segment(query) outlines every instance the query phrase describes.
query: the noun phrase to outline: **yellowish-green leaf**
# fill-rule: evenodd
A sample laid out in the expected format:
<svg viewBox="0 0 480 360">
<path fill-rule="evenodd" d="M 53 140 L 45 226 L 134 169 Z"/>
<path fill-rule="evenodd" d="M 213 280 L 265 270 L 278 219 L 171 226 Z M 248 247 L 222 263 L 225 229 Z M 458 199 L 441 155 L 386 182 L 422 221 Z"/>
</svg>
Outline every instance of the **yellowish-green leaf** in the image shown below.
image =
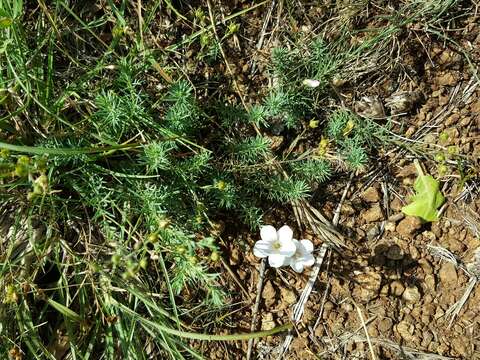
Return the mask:
<svg viewBox="0 0 480 360">
<path fill-rule="evenodd" d="M 0 17 L 0 28 L 7 28 L 11 26 L 13 22 L 14 21 L 10 18 L 6 17 Z"/>
<path fill-rule="evenodd" d="M 403 213 L 410 216 L 416 216 L 427 222 L 430 222 L 438 220 L 438 208 L 444 203 L 445 199 L 443 195 L 441 194 L 438 181 L 434 179 L 431 175 L 425 175 L 421 174 L 417 178 L 414 185 L 415 195 L 411 198 L 410 203 L 402 208 Z"/>
<path fill-rule="evenodd" d="M 13 20 L 4 10 L 0 8 L 0 29 L 5 28 L 7 28 L 11 26 L 13 22 Z"/>
</svg>

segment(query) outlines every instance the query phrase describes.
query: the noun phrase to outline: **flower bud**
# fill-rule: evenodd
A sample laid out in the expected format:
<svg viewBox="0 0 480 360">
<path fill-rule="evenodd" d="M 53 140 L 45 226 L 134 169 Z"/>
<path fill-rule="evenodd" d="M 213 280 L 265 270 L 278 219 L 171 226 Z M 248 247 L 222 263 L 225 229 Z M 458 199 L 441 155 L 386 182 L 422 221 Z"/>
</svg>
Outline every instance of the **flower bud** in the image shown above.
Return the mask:
<svg viewBox="0 0 480 360">
<path fill-rule="evenodd" d="M 118 254 L 114 254 L 113 256 L 112 254 L 111 260 L 114 265 L 117 266 L 119 265 L 121 260 L 121 256 Z"/>
<path fill-rule="evenodd" d="M 154 243 L 158 242 L 158 234 L 156 233 L 152 233 L 148 235 L 147 240 L 149 242 Z"/>
<path fill-rule="evenodd" d="M 440 153 L 435 156 L 435 161 L 440 162 L 438 163 L 443 163 L 445 160 L 445 155 L 442 153 Z"/>
<path fill-rule="evenodd" d="M 216 262 L 220 260 L 220 256 L 218 252 L 216 251 L 215 251 L 211 253 L 210 257 L 211 261 Z"/>
<path fill-rule="evenodd" d="M 320 85 L 320 81 L 313 79 L 307 79 L 303 80 L 302 84 L 307 87 L 311 88 L 315 88 L 319 86 Z"/>
<path fill-rule="evenodd" d="M 187 250 L 185 246 L 181 245 L 180 245 L 176 247 L 176 251 L 178 254 L 182 254 L 186 253 Z"/>
<path fill-rule="evenodd" d="M 7 285 L 5 290 L 6 294 L 5 293 L 4 303 L 6 304 L 13 303 L 17 303 L 18 301 L 18 295 L 14 286 L 10 284 L 11 285 Z"/>
<path fill-rule="evenodd" d="M 442 164 L 438 166 L 438 172 L 440 176 L 444 176 L 447 172 L 448 171 L 448 167 L 444 164 Z"/>
<path fill-rule="evenodd" d="M 226 188 L 226 182 L 222 180 L 220 180 L 216 182 L 215 186 L 217 189 L 222 191 L 223 190 Z"/>
<path fill-rule="evenodd" d="M 168 218 L 166 217 L 159 220 L 158 225 L 160 229 L 167 229 L 171 222 L 172 221 Z"/>
</svg>

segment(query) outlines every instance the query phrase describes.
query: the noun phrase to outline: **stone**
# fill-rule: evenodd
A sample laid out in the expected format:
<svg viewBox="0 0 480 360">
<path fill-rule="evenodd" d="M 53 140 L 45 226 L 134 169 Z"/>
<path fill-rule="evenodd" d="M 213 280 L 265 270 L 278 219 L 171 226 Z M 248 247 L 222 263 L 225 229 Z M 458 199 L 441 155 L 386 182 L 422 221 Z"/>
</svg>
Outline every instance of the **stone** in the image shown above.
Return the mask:
<svg viewBox="0 0 480 360">
<path fill-rule="evenodd" d="M 353 306 L 350 302 L 346 301 L 341 304 L 341 309 L 348 313 L 352 312 L 354 310 Z"/>
<path fill-rule="evenodd" d="M 376 225 L 373 226 L 368 230 L 366 235 L 368 240 L 372 240 L 377 237 L 377 236 L 381 234 L 380 228 L 377 223 Z"/>
<path fill-rule="evenodd" d="M 396 325 L 396 330 L 401 337 L 405 340 L 408 341 L 412 341 L 413 339 L 414 326 L 408 322 L 404 320 L 405 321 L 402 321 Z"/>
<path fill-rule="evenodd" d="M 390 232 L 395 232 L 396 228 L 396 226 L 395 222 L 391 221 L 387 221 L 385 224 L 385 231 Z"/>
<path fill-rule="evenodd" d="M 353 290 L 353 296 L 359 300 L 366 302 L 374 298 L 378 295 L 380 290 L 382 277 L 379 273 L 370 272 L 366 273 L 361 273 L 355 277 L 355 281 L 357 284 Z"/>
<path fill-rule="evenodd" d="M 439 273 L 439 277 L 442 284 L 446 286 L 454 286 L 457 284 L 458 278 L 457 272 L 455 266 L 455 265 L 450 262 L 444 262 L 441 267 Z"/>
<path fill-rule="evenodd" d="M 387 296 L 389 292 L 389 288 L 388 284 L 386 284 L 382 286 L 380 291 L 380 295 L 385 296 Z"/>
<path fill-rule="evenodd" d="M 361 198 L 365 201 L 369 203 L 375 203 L 379 201 L 380 201 L 380 195 L 378 191 L 374 186 L 368 188 L 362 193 Z"/>
<path fill-rule="evenodd" d="M 402 295 L 402 299 L 406 301 L 406 302 L 413 303 L 419 302 L 421 298 L 421 295 L 417 287 L 416 286 L 412 286 L 406 288 Z"/>
<path fill-rule="evenodd" d="M 409 245 L 409 253 L 411 258 L 414 259 L 418 259 L 420 257 L 420 253 L 418 249 L 413 245 Z"/>
<path fill-rule="evenodd" d="M 397 281 L 393 281 L 390 285 L 390 291 L 392 295 L 400 297 L 403 293 L 405 289 L 405 288 L 401 282 L 396 280 Z"/>
<path fill-rule="evenodd" d="M 401 248 L 396 244 L 390 245 L 385 255 L 388 259 L 393 260 L 402 260 L 404 256 L 404 253 Z"/>
<path fill-rule="evenodd" d="M 400 211 L 404 204 L 402 202 L 399 198 L 395 197 L 391 202 L 390 204 L 390 208 L 394 211 Z"/>
<path fill-rule="evenodd" d="M 362 215 L 363 219 L 368 223 L 369 223 L 381 220 L 383 217 L 383 213 L 381 208 L 379 204 L 375 204 Z"/>
<path fill-rule="evenodd" d="M 452 73 L 448 73 L 448 72 L 442 75 L 437 78 L 437 82 L 439 85 L 446 86 L 452 86 L 456 84 L 456 80 L 454 75 Z"/>
<path fill-rule="evenodd" d="M 389 318 L 384 318 L 378 322 L 378 329 L 380 333 L 384 334 L 391 330 L 393 325 L 392 320 Z"/>
<path fill-rule="evenodd" d="M 281 295 L 281 298 L 282 302 L 287 304 L 290 305 L 294 304 L 296 301 L 296 296 L 294 292 L 292 290 L 285 288 L 282 287 L 280 291 Z"/>
<path fill-rule="evenodd" d="M 368 329 L 368 333 L 370 337 L 377 338 L 379 335 L 377 328 L 372 326 L 369 326 Z"/>
<path fill-rule="evenodd" d="M 429 325 L 431 323 L 431 319 L 430 316 L 425 315 L 421 315 L 420 320 L 421 318 L 421 322 L 425 325 Z"/>
<path fill-rule="evenodd" d="M 275 150 L 281 146 L 284 140 L 284 137 L 282 136 L 275 136 L 273 135 L 269 137 L 270 141 L 270 146 L 272 150 Z"/>
<path fill-rule="evenodd" d="M 261 328 L 261 330 L 265 330 L 264 331 L 268 330 L 272 330 L 276 325 L 272 313 L 266 313 L 262 315 Z"/>
<path fill-rule="evenodd" d="M 304 323 L 308 323 L 312 321 L 317 319 L 317 317 L 314 311 L 313 311 L 309 308 L 306 307 L 304 310 L 303 319 Z"/>
<path fill-rule="evenodd" d="M 429 331 L 427 330 L 422 333 L 422 339 L 421 346 L 425 348 L 429 348 L 428 347 L 432 341 L 434 337 L 432 333 L 432 332 Z"/>
<path fill-rule="evenodd" d="M 469 358 L 468 353 L 467 343 L 464 338 L 459 337 L 455 337 L 457 338 L 452 339 L 451 344 L 454 350 L 459 354 L 461 358 L 465 359 Z"/>
<path fill-rule="evenodd" d="M 411 237 L 421 228 L 422 224 L 421 220 L 417 217 L 413 216 L 407 216 L 397 225 L 396 229 L 398 233 L 406 237 Z"/>
<path fill-rule="evenodd" d="M 318 325 L 315 329 L 314 333 L 317 338 L 320 338 L 324 336 L 325 332 L 324 327 L 320 325 L 319 327 Z"/>
<path fill-rule="evenodd" d="M 245 270 L 241 269 L 240 268 L 237 272 L 238 275 L 240 280 L 245 280 L 247 276 L 247 274 Z"/>
<path fill-rule="evenodd" d="M 429 295 L 428 295 L 426 296 L 425 297 L 425 303 L 423 307 L 422 308 L 422 313 L 427 316 L 433 315 L 435 313 L 436 309 L 435 305 L 427 302 Z"/>
<path fill-rule="evenodd" d="M 415 175 L 417 174 L 417 171 L 415 165 L 412 163 L 408 165 L 402 167 L 398 173 L 397 176 L 403 178 Z"/>
<path fill-rule="evenodd" d="M 430 291 L 434 292 L 436 287 L 435 277 L 433 275 L 429 274 L 427 274 L 424 280 L 426 288 Z"/>
<path fill-rule="evenodd" d="M 436 240 L 436 236 L 434 232 L 430 231 L 424 231 L 422 234 L 425 240 L 432 242 Z"/>
<path fill-rule="evenodd" d="M 263 289 L 262 293 L 262 297 L 265 301 L 265 305 L 268 307 L 272 306 L 275 302 L 276 292 L 274 287 L 273 286 L 271 281 L 267 281 Z"/>
<path fill-rule="evenodd" d="M 423 270 L 425 274 L 433 274 L 433 269 L 430 263 L 427 259 L 423 258 L 422 258 L 418 260 L 418 263 Z"/>
<path fill-rule="evenodd" d="M 434 319 L 437 320 L 443 317 L 445 313 L 443 309 L 439 306 L 436 309 L 436 311 L 434 315 Z"/>
</svg>

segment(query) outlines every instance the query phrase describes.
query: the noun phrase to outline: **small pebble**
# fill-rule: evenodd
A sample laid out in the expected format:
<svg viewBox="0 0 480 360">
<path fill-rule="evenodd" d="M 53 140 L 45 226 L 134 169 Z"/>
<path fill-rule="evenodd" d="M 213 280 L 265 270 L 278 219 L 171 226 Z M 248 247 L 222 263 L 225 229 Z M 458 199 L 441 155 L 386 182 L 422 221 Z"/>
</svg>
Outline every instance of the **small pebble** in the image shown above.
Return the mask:
<svg viewBox="0 0 480 360">
<path fill-rule="evenodd" d="M 420 301 L 421 297 L 421 295 L 417 287 L 415 286 L 411 286 L 413 287 L 407 287 L 404 292 L 403 291 L 402 297 L 406 302 L 413 303 Z"/>
<path fill-rule="evenodd" d="M 421 220 L 417 217 L 413 216 L 407 216 L 397 225 L 396 229 L 398 233 L 408 238 L 411 237 L 421 228 L 422 224 Z"/>
<path fill-rule="evenodd" d="M 400 297 L 404 292 L 405 288 L 401 282 L 399 281 L 393 281 L 390 285 L 390 291 L 392 295 Z"/>
</svg>

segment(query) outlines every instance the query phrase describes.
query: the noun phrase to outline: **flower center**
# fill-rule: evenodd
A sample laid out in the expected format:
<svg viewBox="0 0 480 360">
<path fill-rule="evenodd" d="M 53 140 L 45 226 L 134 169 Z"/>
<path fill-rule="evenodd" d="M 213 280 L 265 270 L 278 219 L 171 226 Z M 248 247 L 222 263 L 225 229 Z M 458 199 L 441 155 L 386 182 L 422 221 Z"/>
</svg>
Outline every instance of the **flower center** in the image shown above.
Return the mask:
<svg viewBox="0 0 480 360">
<path fill-rule="evenodd" d="M 272 245 L 272 248 L 275 250 L 279 250 L 281 247 L 281 243 L 279 241 L 275 241 Z"/>
</svg>

